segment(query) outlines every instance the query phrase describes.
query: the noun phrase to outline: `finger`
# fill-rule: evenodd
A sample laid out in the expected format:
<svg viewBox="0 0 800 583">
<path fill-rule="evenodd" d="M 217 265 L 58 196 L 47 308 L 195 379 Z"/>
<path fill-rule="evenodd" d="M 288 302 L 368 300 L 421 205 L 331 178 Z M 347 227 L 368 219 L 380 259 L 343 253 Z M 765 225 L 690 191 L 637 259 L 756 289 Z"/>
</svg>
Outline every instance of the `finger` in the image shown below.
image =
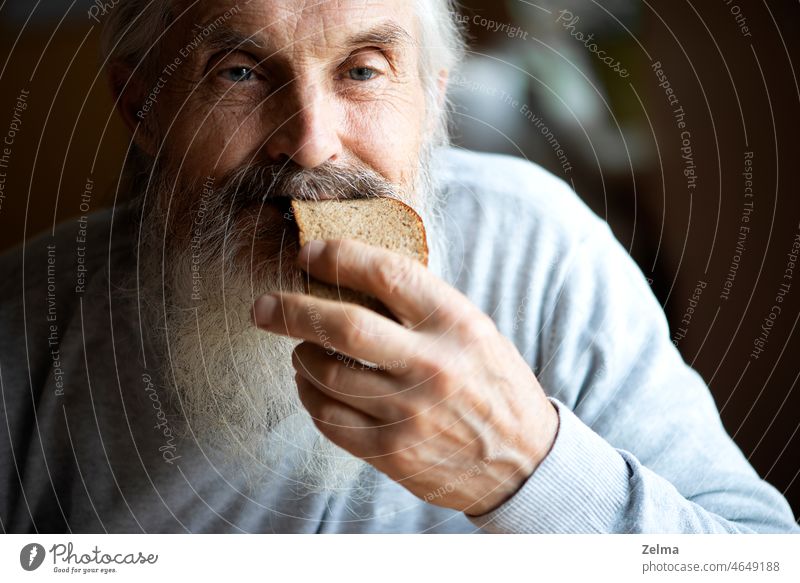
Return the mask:
<svg viewBox="0 0 800 583">
<path fill-rule="evenodd" d="M 420 263 L 406 256 L 354 240 L 334 240 L 330 241 L 310 241 L 301 250 L 297 260 L 301 267 L 320 280 L 370 294 L 378 298 L 406 325 L 417 326 L 427 322 L 435 322 L 446 316 L 473 309 L 472 304 L 460 293 L 429 271 Z"/>
<path fill-rule="evenodd" d="M 292 356 L 293 365 L 298 373 L 326 395 L 375 418 L 392 422 L 406 418 L 414 413 L 406 405 L 409 401 L 407 391 L 403 391 L 398 378 L 378 369 L 373 368 L 339 354 L 333 354 L 314 344 L 303 342 L 294 349 Z"/>
<path fill-rule="evenodd" d="M 295 378 L 298 390 L 300 401 L 309 413 L 316 426 L 323 435 L 340 447 L 359 457 L 366 457 L 372 453 L 370 444 L 375 443 L 375 428 L 378 422 L 367 415 L 323 394 L 309 381 L 298 374 Z"/>
<path fill-rule="evenodd" d="M 321 299 L 303 294 L 280 294 L 265 294 L 256 301 L 253 313 L 254 323 L 260 328 L 276 333 L 312 342 L 331 352 L 338 352 L 379 365 L 386 362 L 410 359 L 414 352 L 414 333 L 397 323 L 366 308 L 353 304 Z"/>
</svg>

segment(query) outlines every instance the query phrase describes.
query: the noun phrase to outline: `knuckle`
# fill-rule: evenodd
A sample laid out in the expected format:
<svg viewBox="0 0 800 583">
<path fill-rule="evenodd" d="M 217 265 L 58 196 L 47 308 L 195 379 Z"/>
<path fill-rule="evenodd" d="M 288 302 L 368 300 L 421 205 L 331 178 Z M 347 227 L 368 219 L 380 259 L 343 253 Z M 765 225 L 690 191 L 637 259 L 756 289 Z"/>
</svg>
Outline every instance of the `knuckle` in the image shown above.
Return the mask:
<svg viewBox="0 0 800 583">
<path fill-rule="evenodd" d="M 338 240 L 329 241 L 324 250 L 323 255 L 325 262 L 333 272 L 339 272 L 343 265 L 343 258 L 347 258 L 352 251 L 352 242 L 348 240 L 340 239 Z"/>
<path fill-rule="evenodd" d="M 337 387 L 340 379 L 340 367 L 337 361 L 332 362 L 326 362 L 319 374 L 318 382 L 322 384 L 323 388 L 330 389 Z"/>
<path fill-rule="evenodd" d="M 399 287 L 407 287 L 413 284 L 414 279 L 416 276 L 416 266 L 414 262 L 408 258 L 393 253 L 392 259 L 388 259 L 379 263 L 374 273 L 377 286 L 388 291 L 393 291 Z"/>
<path fill-rule="evenodd" d="M 423 404 L 418 402 L 418 400 L 412 392 L 402 394 L 400 399 L 394 399 L 391 404 L 390 411 L 392 418 L 404 423 L 414 419 L 420 415 L 423 410 Z"/>
<path fill-rule="evenodd" d="M 452 362 L 443 357 L 444 362 L 434 358 L 426 358 L 421 361 L 416 372 L 420 375 L 418 379 L 419 391 L 420 396 L 424 395 L 424 399 L 427 403 L 440 401 L 450 397 L 454 391 L 454 385 L 451 372 Z"/>
<path fill-rule="evenodd" d="M 440 401 L 445 401 L 451 398 L 457 391 L 457 386 L 445 375 L 440 375 L 430 381 L 429 391 L 433 400 Z"/>
<path fill-rule="evenodd" d="M 444 366 L 439 359 L 427 357 L 418 360 L 416 367 L 417 372 L 421 377 L 423 382 L 429 382 L 435 379 L 441 379 L 445 374 L 445 370 Z"/>
<path fill-rule="evenodd" d="M 357 349 L 366 345 L 370 342 L 373 335 L 371 331 L 372 327 L 370 320 L 362 315 L 360 310 L 353 308 L 346 308 L 344 313 L 346 324 L 345 330 L 343 334 L 346 346 Z"/>
<path fill-rule="evenodd" d="M 346 279 L 355 274 L 362 269 L 365 261 L 364 257 L 363 244 L 351 239 L 337 239 L 329 243 L 326 247 L 325 253 L 326 262 L 333 276 Z"/>
<path fill-rule="evenodd" d="M 478 341 L 493 336 L 496 332 L 496 327 L 493 321 L 483 313 L 476 310 L 475 312 L 462 316 L 455 322 L 454 329 L 458 336 L 469 341 Z"/>
<path fill-rule="evenodd" d="M 349 257 L 358 249 L 359 243 L 352 239 L 335 239 L 330 246 L 330 251 L 335 257 L 344 256 Z"/>
</svg>

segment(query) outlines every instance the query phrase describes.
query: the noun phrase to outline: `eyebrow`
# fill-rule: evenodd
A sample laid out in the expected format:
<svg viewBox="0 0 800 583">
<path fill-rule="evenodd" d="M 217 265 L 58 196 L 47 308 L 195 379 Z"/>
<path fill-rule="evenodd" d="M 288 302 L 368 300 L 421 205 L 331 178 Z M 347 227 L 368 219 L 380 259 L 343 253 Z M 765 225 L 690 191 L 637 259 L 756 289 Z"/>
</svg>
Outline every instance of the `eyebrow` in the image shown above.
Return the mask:
<svg viewBox="0 0 800 583">
<path fill-rule="evenodd" d="M 413 38 L 404 28 L 395 22 L 389 21 L 378 25 L 368 31 L 357 33 L 349 38 L 344 45 L 349 46 L 355 46 L 371 44 L 386 47 L 396 47 L 407 46 L 413 44 Z"/>
<path fill-rule="evenodd" d="M 267 44 L 266 39 L 258 33 L 250 35 L 245 34 L 234 28 L 226 24 L 222 24 L 214 29 L 204 40 L 204 44 L 213 49 L 226 49 L 247 47 L 253 49 L 264 50 Z"/>
<path fill-rule="evenodd" d="M 413 37 L 400 25 L 392 21 L 386 21 L 366 31 L 356 33 L 346 39 L 343 46 L 348 48 L 366 45 L 375 45 L 384 48 L 402 48 L 413 44 Z M 225 23 L 221 23 L 203 38 L 203 44 L 215 50 L 242 48 L 264 51 L 268 44 L 267 38 L 258 32 L 248 35 Z"/>
</svg>

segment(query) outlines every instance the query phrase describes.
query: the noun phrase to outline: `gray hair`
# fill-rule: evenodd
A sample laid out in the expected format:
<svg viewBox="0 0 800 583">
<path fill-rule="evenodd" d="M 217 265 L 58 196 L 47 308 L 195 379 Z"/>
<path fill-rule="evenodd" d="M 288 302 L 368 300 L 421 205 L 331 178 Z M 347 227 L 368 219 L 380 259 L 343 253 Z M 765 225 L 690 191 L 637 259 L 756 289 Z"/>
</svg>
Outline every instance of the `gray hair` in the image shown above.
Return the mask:
<svg viewBox="0 0 800 583">
<path fill-rule="evenodd" d="M 119 0 L 117 5 L 106 15 L 101 39 L 100 56 L 104 65 L 116 62 L 122 63 L 148 83 L 154 82 L 158 77 L 161 63 L 160 42 L 175 18 L 170 0 Z M 466 51 L 466 43 L 462 27 L 456 17 L 456 0 L 416 0 L 421 34 L 420 43 L 420 74 L 425 88 L 431 138 L 433 145 L 444 145 L 448 143 L 448 119 L 449 102 L 440 102 L 439 81 L 439 72 L 443 70 L 451 72 L 459 65 Z M 133 151 L 134 158 L 141 158 L 141 152 Z"/>
</svg>

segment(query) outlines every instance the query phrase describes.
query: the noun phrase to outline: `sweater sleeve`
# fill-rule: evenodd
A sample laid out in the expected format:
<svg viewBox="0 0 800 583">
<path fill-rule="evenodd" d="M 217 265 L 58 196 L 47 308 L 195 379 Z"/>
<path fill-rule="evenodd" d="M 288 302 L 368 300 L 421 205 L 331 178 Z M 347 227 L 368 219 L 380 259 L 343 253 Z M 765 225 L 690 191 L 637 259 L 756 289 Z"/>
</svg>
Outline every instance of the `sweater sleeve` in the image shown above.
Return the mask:
<svg viewBox="0 0 800 583">
<path fill-rule="evenodd" d="M 700 375 L 687 365 L 670 339 L 667 321 L 644 276 L 604 222 L 597 219 L 596 228 L 567 254 L 551 297 L 550 312 L 537 376 L 559 411 L 560 425 L 552 451 L 514 496 L 494 511 L 469 519 L 484 531 L 514 533 L 673 533 L 800 532 L 787 502 L 771 485 L 762 481 L 724 429 L 710 391 Z"/>
</svg>

